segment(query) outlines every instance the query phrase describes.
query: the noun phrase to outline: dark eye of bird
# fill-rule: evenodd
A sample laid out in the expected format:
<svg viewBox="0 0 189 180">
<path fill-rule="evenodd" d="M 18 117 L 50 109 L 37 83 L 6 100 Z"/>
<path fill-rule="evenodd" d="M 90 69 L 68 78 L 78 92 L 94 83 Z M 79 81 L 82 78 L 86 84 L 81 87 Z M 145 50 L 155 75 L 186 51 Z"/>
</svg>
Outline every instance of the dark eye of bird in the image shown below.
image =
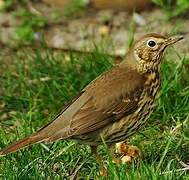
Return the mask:
<svg viewBox="0 0 189 180">
<path fill-rule="evenodd" d="M 156 42 L 152 40 L 151 39 L 148 43 L 149 48 L 150 47 L 154 47 L 156 44 Z"/>
</svg>

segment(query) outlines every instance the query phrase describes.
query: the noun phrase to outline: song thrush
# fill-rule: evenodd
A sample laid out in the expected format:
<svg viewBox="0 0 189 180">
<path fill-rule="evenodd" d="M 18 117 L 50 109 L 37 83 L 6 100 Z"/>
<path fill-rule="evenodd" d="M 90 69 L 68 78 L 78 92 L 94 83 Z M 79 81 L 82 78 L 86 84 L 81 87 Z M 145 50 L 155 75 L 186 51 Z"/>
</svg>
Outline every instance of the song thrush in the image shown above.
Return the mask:
<svg viewBox="0 0 189 180">
<path fill-rule="evenodd" d="M 160 85 L 160 77 L 159 73 L 160 69 L 160 63 L 164 52 L 167 47 L 184 38 L 182 36 L 169 38 L 155 33 L 151 33 L 144 36 L 134 43 L 133 47 L 128 52 L 125 58 L 122 62 L 98 77 L 85 87 L 77 97 L 73 99 L 69 105 L 65 107 L 61 113 L 50 123 L 32 135 L 11 145 L 0 151 L 1 156 L 14 152 L 26 146 L 37 143 L 44 142 L 49 143 L 61 139 L 71 139 L 78 140 L 79 142 L 88 144 L 92 146 L 96 146 L 101 143 L 103 138 L 107 144 L 110 144 L 123 141 L 136 132 L 145 122 L 153 110 L 154 101 Z"/>
</svg>

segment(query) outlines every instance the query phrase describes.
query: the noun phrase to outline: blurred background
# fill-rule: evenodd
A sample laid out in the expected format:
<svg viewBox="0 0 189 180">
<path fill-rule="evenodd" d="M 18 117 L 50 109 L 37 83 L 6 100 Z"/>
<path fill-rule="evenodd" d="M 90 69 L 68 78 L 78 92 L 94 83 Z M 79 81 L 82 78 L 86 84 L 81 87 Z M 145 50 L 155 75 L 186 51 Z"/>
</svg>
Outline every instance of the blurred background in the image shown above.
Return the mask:
<svg viewBox="0 0 189 180">
<path fill-rule="evenodd" d="M 189 0 L 0 0 L 0 149 L 36 131 L 52 120 L 60 110 L 92 80 L 100 74 L 109 69 L 116 63 L 121 60 L 135 39 L 149 32 L 154 32 L 169 36 L 174 35 L 182 35 L 186 38 L 168 49 L 161 66 L 162 85 L 160 95 L 156 102 L 156 109 L 144 127 L 128 141 L 141 150 L 142 156 L 128 165 L 115 165 L 108 156 L 107 149 L 102 146 L 98 152 L 102 155 L 107 166 L 107 178 L 99 176 L 99 167 L 88 146 L 69 141 L 59 141 L 49 145 L 41 144 L 35 145 L 7 156 L 0 158 L 0 179 L 17 179 L 21 180 L 36 179 L 85 179 L 122 179 L 163 179 L 167 180 L 178 179 L 189 179 L 189 78 Z"/>
<path fill-rule="evenodd" d="M 93 47 L 94 43 L 104 48 L 108 54 L 124 55 L 128 48 L 132 43 L 134 34 L 136 38 L 148 32 L 154 32 L 171 35 L 176 34 L 187 34 L 189 31 L 189 4 L 188 0 L 110 0 L 32 0 L 0 0 L 0 27 L 0 46 L 4 45 L 12 47 L 25 43 L 26 44 L 31 44 L 38 43 L 45 41 L 47 46 L 53 48 L 61 48 L 77 50 L 89 50 Z M 183 52 L 189 43 L 185 43 L 182 47 Z"/>
</svg>

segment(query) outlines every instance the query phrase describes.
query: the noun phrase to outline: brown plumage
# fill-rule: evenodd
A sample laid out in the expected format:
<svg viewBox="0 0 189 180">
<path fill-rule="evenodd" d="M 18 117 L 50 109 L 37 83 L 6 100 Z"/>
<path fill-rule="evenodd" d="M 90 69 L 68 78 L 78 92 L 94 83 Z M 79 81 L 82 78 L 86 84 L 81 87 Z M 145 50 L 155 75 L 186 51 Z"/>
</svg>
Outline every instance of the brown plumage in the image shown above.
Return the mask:
<svg viewBox="0 0 189 180">
<path fill-rule="evenodd" d="M 98 77 L 87 86 L 83 90 L 78 97 L 75 98 L 53 121 L 37 132 L 30 136 L 11 145 L 0 151 L 0 155 L 5 155 L 18 150 L 29 145 L 42 142 L 50 143 L 59 139 L 75 139 L 81 142 L 95 146 L 102 142 L 102 137 L 109 144 L 125 140 L 127 138 L 137 131 L 146 120 L 152 111 L 155 98 L 160 84 L 159 71 L 160 61 L 163 55 L 163 53 L 166 47 L 182 39 L 182 37 L 169 38 L 153 33 L 144 36 L 136 42 L 127 54 L 123 62 Z"/>
</svg>

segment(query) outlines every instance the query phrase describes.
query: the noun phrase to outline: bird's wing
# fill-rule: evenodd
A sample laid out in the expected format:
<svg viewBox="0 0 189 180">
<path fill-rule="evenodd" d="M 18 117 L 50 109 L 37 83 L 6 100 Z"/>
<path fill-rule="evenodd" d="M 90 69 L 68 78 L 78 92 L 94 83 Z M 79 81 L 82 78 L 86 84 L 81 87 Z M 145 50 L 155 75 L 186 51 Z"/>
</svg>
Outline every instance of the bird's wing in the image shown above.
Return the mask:
<svg viewBox="0 0 189 180">
<path fill-rule="evenodd" d="M 79 96 L 72 101 L 70 105 L 65 108 L 53 121 L 43 128 L 30 136 L 15 143 L 0 151 L 0 156 L 2 156 L 12 152 L 14 152 L 29 145 L 34 144 L 45 141 L 46 142 L 50 142 L 54 141 L 58 139 L 65 139 L 70 137 L 87 133 L 94 131 L 99 128 L 102 128 L 112 122 L 120 119 L 121 117 L 126 116 L 136 110 L 138 106 L 138 102 L 142 92 L 145 79 L 142 75 L 138 74 L 136 71 L 121 67 L 118 66 L 110 71 L 102 75 L 90 83 L 82 92 Z"/>
<path fill-rule="evenodd" d="M 75 136 L 80 135 L 94 131 L 122 118 L 123 116 L 127 116 L 133 112 L 138 108 L 138 104 L 142 91 L 143 91 L 144 77 L 136 72 L 132 72 L 125 69 L 115 69 L 116 70 L 111 71 L 102 77 L 102 76 L 94 81 L 88 86 L 86 88 L 84 93 L 88 94 L 88 99 L 83 104 L 73 115 L 66 126 L 66 128 L 63 127 L 58 131 L 46 140 L 47 142 L 51 142 L 62 138 Z M 113 76 L 115 72 L 116 76 Z"/>
</svg>

